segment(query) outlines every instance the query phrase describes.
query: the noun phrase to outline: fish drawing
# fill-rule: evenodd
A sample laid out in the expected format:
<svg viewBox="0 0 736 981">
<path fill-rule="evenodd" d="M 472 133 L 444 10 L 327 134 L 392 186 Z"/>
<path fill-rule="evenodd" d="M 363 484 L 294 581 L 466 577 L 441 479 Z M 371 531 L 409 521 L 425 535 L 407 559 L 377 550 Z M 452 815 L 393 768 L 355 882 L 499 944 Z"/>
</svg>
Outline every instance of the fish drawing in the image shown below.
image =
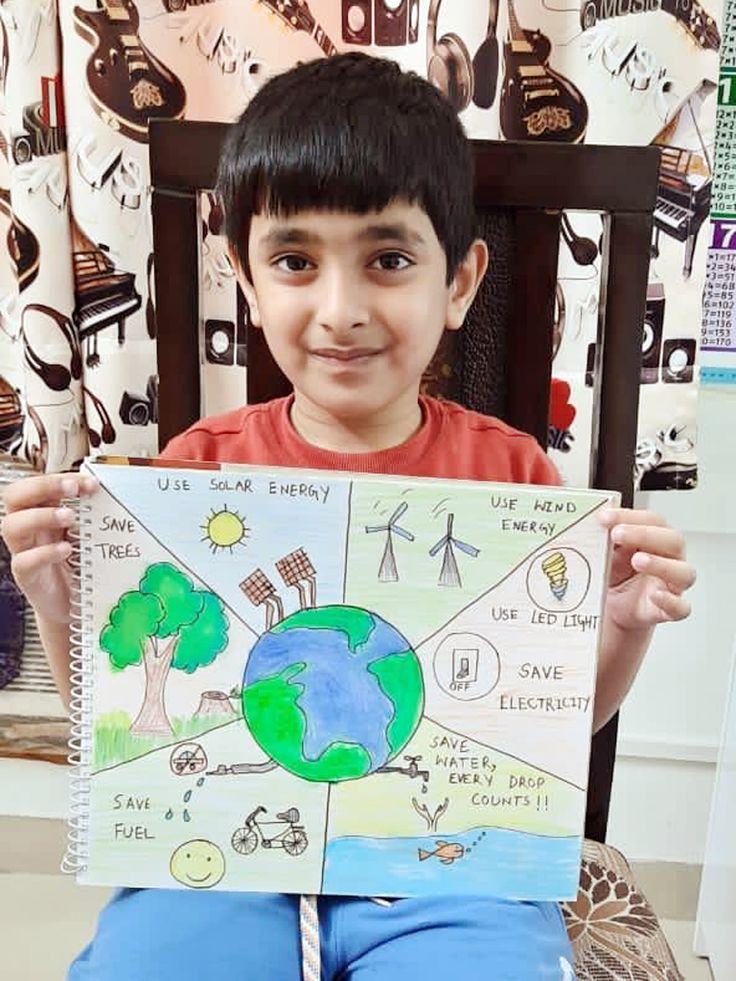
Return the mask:
<svg viewBox="0 0 736 981">
<path fill-rule="evenodd" d="M 463 857 L 465 849 L 463 845 L 459 843 L 449 843 L 437 840 L 437 849 L 431 852 L 420 848 L 418 850 L 419 861 L 424 861 L 429 858 L 435 857 L 439 858 L 442 864 L 449 865 L 458 859 Z"/>
</svg>

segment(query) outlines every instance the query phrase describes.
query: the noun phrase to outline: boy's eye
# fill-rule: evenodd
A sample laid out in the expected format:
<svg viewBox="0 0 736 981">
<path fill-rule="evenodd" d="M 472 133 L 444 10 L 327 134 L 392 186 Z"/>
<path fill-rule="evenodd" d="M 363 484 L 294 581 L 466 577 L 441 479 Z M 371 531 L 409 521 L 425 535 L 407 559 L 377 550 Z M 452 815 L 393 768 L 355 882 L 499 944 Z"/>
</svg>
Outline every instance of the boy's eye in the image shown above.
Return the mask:
<svg viewBox="0 0 736 981">
<path fill-rule="evenodd" d="M 386 271 L 395 271 L 408 268 L 412 263 L 406 256 L 401 253 L 395 252 L 386 252 L 377 257 L 374 261 L 374 264 L 378 264 L 379 268 Z"/>
<path fill-rule="evenodd" d="M 310 265 L 309 261 L 304 257 L 293 254 L 278 257 L 274 264 L 277 268 L 283 271 L 294 272 L 301 272 L 306 270 Z"/>
</svg>

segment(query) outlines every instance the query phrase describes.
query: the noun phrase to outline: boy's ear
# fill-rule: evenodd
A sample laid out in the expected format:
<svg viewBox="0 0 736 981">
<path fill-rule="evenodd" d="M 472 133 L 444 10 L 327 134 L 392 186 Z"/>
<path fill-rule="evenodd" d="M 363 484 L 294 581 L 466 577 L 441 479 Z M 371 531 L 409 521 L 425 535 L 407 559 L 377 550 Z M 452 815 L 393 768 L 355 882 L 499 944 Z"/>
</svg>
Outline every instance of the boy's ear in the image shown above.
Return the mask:
<svg viewBox="0 0 736 981">
<path fill-rule="evenodd" d="M 251 282 L 245 273 L 238 257 L 232 249 L 228 248 L 227 253 L 230 261 L 235 273 L 238 283 L 246 299 L 249 310 L 251 323 L 257 327 L 261 326 L 260 314 L 254 288 Z"/>
<path fill-rule="evenodd" d="M 449 287 L 445 325 L 448 330 L 458 330 L 462 325 L 488 267 L 489 259 L 489 254 L 486 242 L 481 239 L 475 239 L 471 245 L 465 257 L 458 268 Z"/>
</svg>

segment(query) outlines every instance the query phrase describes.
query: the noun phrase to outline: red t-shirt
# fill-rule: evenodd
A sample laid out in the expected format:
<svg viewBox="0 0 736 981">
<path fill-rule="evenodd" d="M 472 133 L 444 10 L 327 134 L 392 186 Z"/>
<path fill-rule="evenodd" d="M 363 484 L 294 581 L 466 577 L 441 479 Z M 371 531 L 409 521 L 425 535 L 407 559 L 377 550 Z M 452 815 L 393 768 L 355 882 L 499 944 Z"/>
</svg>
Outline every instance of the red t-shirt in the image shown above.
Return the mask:
<svg viewBox="0 0 736 981">
<path fill-rule="evenodd" d="M 404 443 L 384 450 L 360 453 L 339 453 L 312 446 L 299 436 L 291 423 L 289 414 L 293 395 L 262 404 L 246 406 L 225 414 L 202 419 L 169 442 L 161 455 L 170 459 L 241 463 L 260 465 L 326 469 L 414 476 L 555 485 L 560 483 L 559 475 L 534 438 L 514 429 L 497 419 L 468 410 L 451 402 L 420 396 L 423 421 L 419 429 Z"/>
</svg>

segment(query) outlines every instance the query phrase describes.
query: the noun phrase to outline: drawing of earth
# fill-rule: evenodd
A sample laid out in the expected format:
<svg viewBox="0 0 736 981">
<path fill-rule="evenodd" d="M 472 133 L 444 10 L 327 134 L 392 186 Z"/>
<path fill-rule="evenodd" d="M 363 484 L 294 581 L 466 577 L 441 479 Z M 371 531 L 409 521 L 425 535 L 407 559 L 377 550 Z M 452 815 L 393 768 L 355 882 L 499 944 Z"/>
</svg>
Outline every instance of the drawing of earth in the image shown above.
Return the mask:
<svg viewBox="0 0 736 981">
<path fill-rule="evenodd" d="M 243 713 L 252 735 L 264 751 L 289 772 L 311 781 L 335 782 L 363 777 L 384 765 L 405 747 L 418 725 L 424 708 L 424 687 L 419 660 L 408 642 L 393 626 L 374 613 L 347 605 L 333 605 L 299 611 L 279 622 L 260 637 L 252 649 L 245 668 L 242 693 Z"/>
</svg>

